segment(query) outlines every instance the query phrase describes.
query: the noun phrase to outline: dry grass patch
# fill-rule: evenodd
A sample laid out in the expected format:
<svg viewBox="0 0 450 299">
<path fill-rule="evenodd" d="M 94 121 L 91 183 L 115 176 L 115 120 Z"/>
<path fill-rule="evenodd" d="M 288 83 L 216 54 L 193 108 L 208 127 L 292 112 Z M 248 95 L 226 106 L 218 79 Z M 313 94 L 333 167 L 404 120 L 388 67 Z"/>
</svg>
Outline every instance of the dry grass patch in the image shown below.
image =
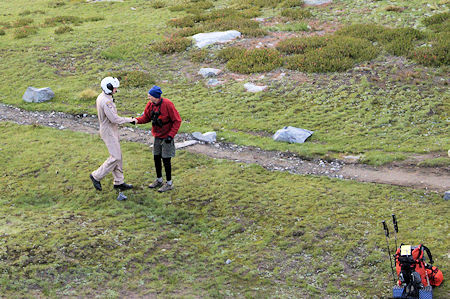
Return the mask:
<svg viewBox="0 0 450 299">
<path fill-rule="evenodd" d="M 86 89 L 81 92 L 80 91 L 79 98 L 80 98 L 84 100 L 92 100 L 97 98 L 98 94 L 98 92 L 90 88 Z"/>
<path fill-rule="evenodd" d="M 404 11 L 404 9 L 406 8 L 393 5 L 389 5 L 391 6 L 387 6 L 385 9 L 386 11 L 395 12 L 400 12 Z"/>
<path fill-rule="evenodd" d="M 56 28 L 54 32 L 56 33 L 54 34 L 61 34 L 73 31 L 73 28 L 69 26 L 62 26 L 57 28 Z"/>
</svg>

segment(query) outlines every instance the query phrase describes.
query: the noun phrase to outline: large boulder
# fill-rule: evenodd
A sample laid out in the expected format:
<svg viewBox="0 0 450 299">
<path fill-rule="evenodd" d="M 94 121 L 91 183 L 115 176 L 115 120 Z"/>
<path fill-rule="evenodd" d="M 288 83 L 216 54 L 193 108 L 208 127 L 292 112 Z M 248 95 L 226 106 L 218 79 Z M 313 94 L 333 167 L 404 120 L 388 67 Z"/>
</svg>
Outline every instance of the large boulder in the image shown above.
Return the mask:
<svg viewBox="0 0 450 299">
<path fill-rule="evenodd" d="M 26 102 L 32 102 L 39 103 L 51 100 L 55 95 L 55 93 L 49 87 L 41 88 L 40 89 L 32 87 L 28 87 L 24 94 L 22 98 Z"/>
<path fill-rule="evenodd" d="M 230 41 L 236 38 L 241 36 L 241 33 L 235 30 L 231 30 L 227 31 L 221 32 L 199 33 L 194 35 L 191 37 L 195 40 L 197 48 L 202 48 L 209 45 L 216 43 L 225 43 Z"/>
<path fill-rule="evenodd" d="M 200 141 L 208 143 L 214 143 L 216 140 L 216 132 L 207 132 L 203 134 L 199 132 L 193 132 L 192 134 L 193 138 L 194 138 Z"/>
<path fill-rule="evenodd" d="M 292 143 L 304 143 L 306 139 L 312 135 L 314 131 L 311 131 L 304 129 L 288 126 L 282 129 L 278 130 L 273 136 L 274 141 L 282 141 Z"/>
</svg>

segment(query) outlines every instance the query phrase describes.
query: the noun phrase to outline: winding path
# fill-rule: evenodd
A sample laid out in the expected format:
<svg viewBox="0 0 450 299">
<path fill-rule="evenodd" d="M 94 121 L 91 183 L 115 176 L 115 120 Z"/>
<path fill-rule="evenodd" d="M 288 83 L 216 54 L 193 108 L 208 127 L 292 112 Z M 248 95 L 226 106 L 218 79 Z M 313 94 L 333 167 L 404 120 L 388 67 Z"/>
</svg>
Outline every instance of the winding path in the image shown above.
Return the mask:
<svg viewBox="0 0 450 299">
<path fill-rule="evenodd" d="M 327 176 L 333 178 L 357 180 L 355 181 L 403 186 L 439 192 L 450 190 L 450 169 L 446 167 L 418 167 L 416 163 L 425 157 L 416 156 L 414 161 L 410 160 L 381 167 L 372 167 L 367 165 L 353 163 L 348 160 L 341 160 L 329 162 L 322 160 L 309 161 L 302 159 L 294 154 L 286 152 L 268 151 L 253 147 L 240 146 L 233 144 L 219 142 L 212 144 L 206 144 L 195 142 L 190 134 L 177 134 L 176 139 L 177 148 L 183 148 L 189 152 L 206 155 L 213 158 L 225 159 L 247 163 L 256 163 L 269 170 L 278 171 L 286 171 L 296 174 Z M 40 125 L 62 130 L 69 130 L 93 134 L 98 134 L 98 123 L 96 115 L 73 115 L 60 112 L 46 112 L 28 111 L 8 105 L 0 104 L 0 121 L 8 121 L 23 125 Z M 148 131 L 136 128 L 126 127 L 121 127 L 121 139 L 151 145 L 152 138 Z"/>
</svg>

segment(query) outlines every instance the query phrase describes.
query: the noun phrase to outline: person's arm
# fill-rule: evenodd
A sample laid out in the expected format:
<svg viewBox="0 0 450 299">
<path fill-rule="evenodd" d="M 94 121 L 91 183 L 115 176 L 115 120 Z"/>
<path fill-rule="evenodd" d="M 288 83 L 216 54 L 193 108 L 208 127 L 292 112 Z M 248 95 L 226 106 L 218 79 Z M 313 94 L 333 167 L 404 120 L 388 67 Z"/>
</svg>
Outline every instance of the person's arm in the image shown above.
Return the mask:
<svg viewBox="0 0 450 299">
<path fill-rule="evenodd" d="M 151 109 L 151 101 L 149 101 L 146 106 L 144 112 L 142 116 L 136 118 L 137 124 L 143 124 L 147 123 L 151 121 L 150 117 Z"/>
<path fill-rule="evenodd" d="M 181 125 L 182 120 L 178 112 L 173 104 L 173 102 L 168 108 L 168 112 L 172 125 L 171 129 L 169 132 L 169 136 L 172 138 L 174 138 L 178 131 Z"/>
<path fill-rule="evenodd" d="M 132 118 L 128 117 L 120 117 L 117 113 L 116 107 L 115 107 L 114 103 L 110 102 L 106 102 L 104 106 L 104 110 L 105 114 L 109 120 L 113 123 L 117 124 L 121 124 L 128 123 L 132 121 Z"/>
</svg>

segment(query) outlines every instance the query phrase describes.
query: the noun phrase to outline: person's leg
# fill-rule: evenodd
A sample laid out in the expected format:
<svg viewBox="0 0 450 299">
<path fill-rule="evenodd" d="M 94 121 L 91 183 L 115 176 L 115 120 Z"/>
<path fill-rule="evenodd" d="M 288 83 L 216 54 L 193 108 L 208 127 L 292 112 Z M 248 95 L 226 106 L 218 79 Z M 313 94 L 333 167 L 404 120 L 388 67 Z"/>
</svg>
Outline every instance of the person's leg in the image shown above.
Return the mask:
<svg viewBox="0 0 450 299">
<path fill-rule="evenodd" d="M 163 158 L 164 167 L 166 175 L 166 181 L 170 184 L 172 184 L 171 173 L 171 159 L 170 157 L 168 158 Z"/>
<path fill-rule="evenodd" d="M 120 162 L 121 166 L 122 157 L 120 149 L 120 145 L 117 139 L 104 139 L 105 145 L 107 146 L 110 157 L 96 170 L 92 174 L 93 178 L 98 181 L 99 181 L 109 173 L 115 169 Z M 120 171 L 117 171 L 114 175 L 113 173 L 114 178 L 114 182 L 116 185 L 116 180 L 120 184 L 124 181 L 122 168 L 123 167 L 119 166 Z"/>
<path fill-rule="evenodd" d="M 159 187 L 163 185 L 162 172 L 162 159 L 161 155 L 162 151 L 161 139 L 159 138 L 154 138 L 153 149 L 154 161 L 157 179 L 148 186 L 150 188 L 154 188 Z"/>
<path fill-rule="evenodd" d="M 174 140 L 173 140 L 169 143 L 164 142 L 162 146 L 162 157 L 166 174 L 166 176 L 167 182 L 157 191 L 161 192 L 165 192 L 173 189 L 174 187 L 172 182 L 171 171 L 171 158 L 175 156 L 175 147 Z"/>
<path fill-rule="evenodd" d="M 113 170 L 112 173 L 114 180 L 114 185 L 120 185 L 124 183 L 124 179 L 123 168 L 122 170 L 123 164 L 122 155 L 120 155 L 120 160 L 117 161 L 116 166 Z M 120 149 L 119 150 L 120 152 Z"/>
<path fill-rule="evenodd" d="M 158 179 L 161 178 L 162 180 L 162 168 L 161 155 L 154 155 L 154 161 L 156 173 Z"/>
</svg>

